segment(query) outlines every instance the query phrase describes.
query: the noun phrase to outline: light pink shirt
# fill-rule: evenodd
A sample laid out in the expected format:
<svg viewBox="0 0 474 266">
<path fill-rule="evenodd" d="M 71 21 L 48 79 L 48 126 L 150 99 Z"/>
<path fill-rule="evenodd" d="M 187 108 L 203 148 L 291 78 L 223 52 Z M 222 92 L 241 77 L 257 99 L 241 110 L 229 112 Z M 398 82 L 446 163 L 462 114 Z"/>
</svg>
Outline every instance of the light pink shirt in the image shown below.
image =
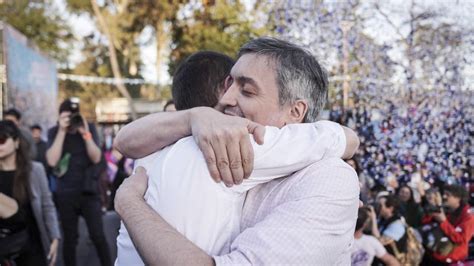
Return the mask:
<svg viewBox="0 0 474 266">
<path fill-rule="evenodd" d="M 253 189 L 248 193 L 244 207 L 241 226 L 241 232 L 232 243 L 230 253 L 222 256 L 213 256 L 217 265 L 233 264 L 238 265 L 350 265 L 350 255 L 359 202 L 359 187 L 357 175 L 351 167 L 338 158 L 328 158 L 315 163 L 287 178 L 280 178 L 261 185 Z"/>
</svg>

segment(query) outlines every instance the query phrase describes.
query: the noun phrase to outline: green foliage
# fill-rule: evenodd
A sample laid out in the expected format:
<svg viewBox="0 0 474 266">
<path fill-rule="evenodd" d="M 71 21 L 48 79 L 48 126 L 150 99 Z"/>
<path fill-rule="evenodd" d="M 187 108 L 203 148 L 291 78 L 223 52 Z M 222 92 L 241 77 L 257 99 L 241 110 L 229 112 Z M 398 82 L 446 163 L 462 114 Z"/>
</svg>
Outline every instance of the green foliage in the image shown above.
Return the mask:
<svg viewBox="0 0 474 266">
<path fill-rule="evenodd" d="M 210 50 L 224 53 L 230 56 L 235 56 L 239 48 L 250 39 L 268 33 L 267 27 L 256 27 L 253 21 L 245 17 L 246 11 L 244 5 L 238 1 L 226 0 L 218 0 L 211 3 L 205 2 L 202 8 L 196 9 L 191 17 L 184 18 L 176 21 L 172 26 L 173 38 L 173 44 L 169 70 L 172 74 L 179 62 L 191 54 L 201 50 Z"/>
<path fill-rule="evenodd" d="M 71 44 L 74 39 L 69 26 L 66 22 L 57 12 L 47 0 L 40 4 L 33 5 L 28 0 L 16 0 L 14 1 L 0 1 L 0 19 L 6 22 L 22 33 L 29 39 L 33 41 L 38 48 L 59 62 L 62 63 L 66 62 L 71 50 Z"/>
</svg>

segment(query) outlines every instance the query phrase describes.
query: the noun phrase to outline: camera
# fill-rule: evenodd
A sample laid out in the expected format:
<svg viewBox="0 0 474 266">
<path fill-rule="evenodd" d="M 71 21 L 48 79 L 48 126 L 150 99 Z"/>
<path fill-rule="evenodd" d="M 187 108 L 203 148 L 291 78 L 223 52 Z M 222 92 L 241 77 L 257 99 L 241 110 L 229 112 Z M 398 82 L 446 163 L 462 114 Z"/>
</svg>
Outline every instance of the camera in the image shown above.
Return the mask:
<svg viewBox="0 0 474 266">
<path fill-rule="evenodd" d="M 429 214 L 436 213 L 440 213 L 442 210 L 442 206 L 435 205 L 429 204 L 428 205 L 424 207 L 424 211 Z"/>
<path fill-rule="evenodd" d="M 66 100 L 61 104 L 60 111 L 68 111 L 71 113 L 70 117 L 70 121 L 69 130 L 74 130 L 84 126 L 84 122 L 82 117 L 80 113 L 79 102 L 79 98 L 73 97 L 71 98 Z"/>
</svg>

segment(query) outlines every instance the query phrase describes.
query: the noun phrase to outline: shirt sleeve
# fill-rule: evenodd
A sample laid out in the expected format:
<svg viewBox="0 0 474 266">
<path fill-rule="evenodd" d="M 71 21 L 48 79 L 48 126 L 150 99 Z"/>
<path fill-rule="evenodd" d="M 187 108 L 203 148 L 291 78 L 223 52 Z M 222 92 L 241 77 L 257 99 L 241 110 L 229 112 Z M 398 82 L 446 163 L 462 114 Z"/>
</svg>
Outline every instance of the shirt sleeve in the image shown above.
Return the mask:
<svg viewBox="0 0 474 266">
<path fill-rule="evenodd" d="M 254 150 L 254 169 L 250 177 L 240 185 L 228 188 L 222 183 L 222 187 L 228 190 L 239 193 L 243 193 L 258 185 L 280 177 L 287 176 L 325 158 L 335 157 L 341 158 L 344 153 L 346 146 L 346 139 L 343 128 L 339 124 L 328 121 L 319 121 L 314 123 L 290 124 L 280 129 L 273 127 L 266 126 L 264 145 L 258 145 L 252 139 L 252 143 Z"/>
<path fill-rule="evenodd" d="M 384 236 L 388 237 L 396 241 L 398 241 L 402 238 L 405 233 L 405 227 L 400 220 L 395 222 L 391 223 L 383 233 L 383 237 Z"/>
<path fill-rule="evenodd" d="M 225 255 L 213 257 L 216 265 L 312 265 L 316 262 L 320 265 L 350 265 L 350 252 L 358 207 L 358 183 L 356 173 L 351 169 L 340 167 L 327 167 L 318 164 L 315 171 L 309 173 L 314 183 L 307 183 L 291 187 L 301 192 L 301 196 L 289 201 L 285 201 L 278 205 L 262 220 L 251 227 L 247 228 L 236 237 L 231 246 L 231 252 Z M 306 191 L 310 191 L 309 195 Z"/>
<path fill-rule="evenodd" d="M 380 241 L 376 238 L 372 236 L 369 236 L 372 242 L 372 246 L 373 246 L 375 252 L 375 256 L 378 258 L 380 258 L 384 256 L 387 252 L 385 248 Z"/>
</svg>

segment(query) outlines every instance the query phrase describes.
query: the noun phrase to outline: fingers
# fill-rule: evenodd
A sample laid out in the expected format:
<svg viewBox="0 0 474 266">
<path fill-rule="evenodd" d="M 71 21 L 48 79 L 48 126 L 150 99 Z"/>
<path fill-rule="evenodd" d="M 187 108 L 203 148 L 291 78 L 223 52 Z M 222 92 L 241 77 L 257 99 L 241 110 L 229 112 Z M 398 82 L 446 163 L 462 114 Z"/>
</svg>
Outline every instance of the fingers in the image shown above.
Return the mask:
<svg viewBox="0 0 474 266">
<path fill-rule="evenodd" d="M 261 145 L 264 143 L 265 127 L 257 123 L 253 122 L 249 122 L 248 128 L 248 132 L 252 134 L 254 139 L 257 144 Z"/>
<path fill-rule="evenodd" d="M 254 153 L 253 148 L 250 141 L 250 136 L 246 134 L 241 140 L 240 143 L 240 151 L 242 163 L 244 179 L 247 179 L 251 174 L 253 170 L 254 166 Z"/>
<path fill-rule="evenodd" d="M 52 256 L 50 261 L 50 265 L 53 266 L 56 264 L 57 257 L 57 253 L 55 252 Z"/>
<path fill-rule="evenodd" d="M 232 178 L 232 182 L 237 185 L 242 183 L 244 176 L 243 161 L 242 159 L 240 145 L 242 143 L 237 140 L 235 141 L 231 140 L 231 141 L 227 146 L 227 153 L 229 160 L 229 167 L 231 172 Z"/>
<path fill-rule="evenodd" d="M 220 173 L 219 172 L 216 163 L 216 157 L 213 149 L 211 145 L 207 142 L 198 142 L 199 147 L 202 152 L 208 168 L 210 174 L 214 181 L 218 183 L 221 181 Z"/>
<path fill-rule="evenodd" d="M 229 164 L 229 160 L 226 146 L 224 142 L 218 139 L 217 140 L 212 142 L 211 144 L 215 154 L 216 158 L 217 169 L 218 169 L 220 176 L 221 180 L 224 182 L 227 187 L 231 187 L 233 184 L 233 178 L 230 169 Z"/>
<path fill-rule="evenodd" d="M 138 175 L 145 175 L 146 177 L 146 173 L 147 173 L 145 168 L 141 166 L 138 166 L 135 171 L 135 174 Z"/>
</svg>

